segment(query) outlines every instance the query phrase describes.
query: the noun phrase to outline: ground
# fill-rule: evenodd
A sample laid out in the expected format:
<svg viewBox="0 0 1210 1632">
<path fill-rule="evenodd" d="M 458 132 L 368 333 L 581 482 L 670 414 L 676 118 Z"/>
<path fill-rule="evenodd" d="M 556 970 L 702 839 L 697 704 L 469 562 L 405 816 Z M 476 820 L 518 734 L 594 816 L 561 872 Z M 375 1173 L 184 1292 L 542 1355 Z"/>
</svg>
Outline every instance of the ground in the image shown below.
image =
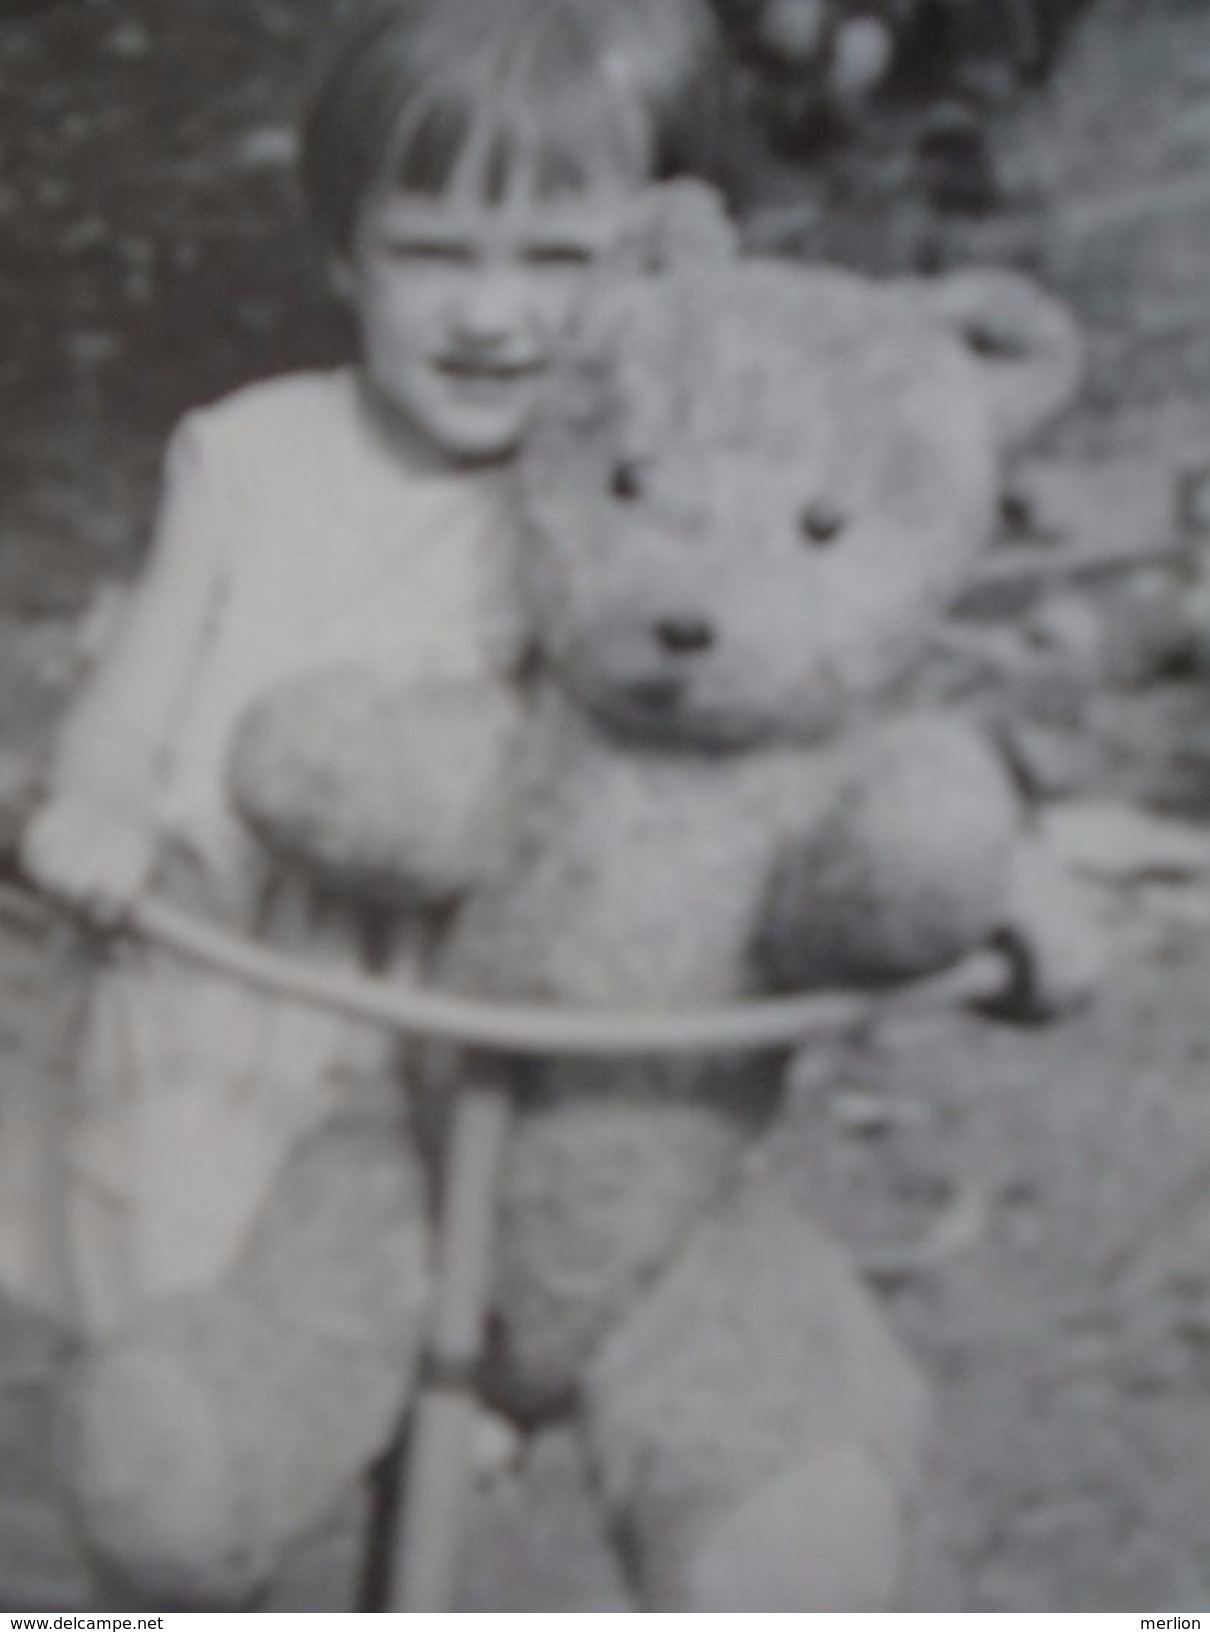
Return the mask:
<svg viewBox="0 0 1210 1632">
<path fill-rule="evenodd" d="M 1087 1013 L 1050 1027 L 1019 1029 L 964 1013 L 898 1019 L 794 1061 L 792 1105 L 779 1149 L 824 1219 L 850 1244 L 937 1381 L 941 1416 L 933 1476 L 921 1513 L 909 1603 L 920 1610 L 1194 1610 L 1210 1590 L 1210 1533 L 1204 1497 L 1210 1452 L 1210 1185 L 1209 896 L 1197 865 L 1130 866 L 1101 833 L 1104 882 L 1093 892 L 1113 956 L 1104 987 Z M 348 343 L 304 238 L 289 179 L 289 130 L 301 85 L 340 8 L 315 0 L 54 0 L 5 9 L 0 24 L 0 137 L 8 162 L 0 193 L 0 313 L 10 342 L 0 366 L 0 802 L 6 843 L 80 654 L 77 621 L 99 587 L 132 572 L 146 534 L 161 440 L 182 409 L 259 372 L 338 358 Z M 746 200 L 754 239 L 893 271 L 989 256 L 1031 265 L 1071 300 L 1090 334 L 1090 376 L 1082 406 L 1017 475 L 1006 553 L 1018 533 L 1078 546 L 1185 547 L 1184 580 L 1149 573 L 1041 597 L 1004 591 L 964 626 L 977 651 L 1013 651 L 994 683 L 950 679 L 1012 736 L 1028 777 L 1044 797 L 1130 798 L 1202 823 L 1210 806 L 1205 633 L 1171 631 L 1171 604 L 1202 581 L 1210 413 L 1210 21 L 1201 0 L 1097 0 L 1053 84 L 993 116 L 1007 202 L 989 217 L 937 219 L 920 200 L 901 109 L 812 172 L 756 164 Z M 0 1305 L 0 1604 L 83 1606 L 97 1599 L 53 1497 L 49 1398 L 62 1338 L 17 1308 Z M 478 1516 L 465 1602 L 499 1608 L 609 1607 L 617 1585 L 587 1521 L 565 1441 L 544 1444 L 525 1482 L 503 1481 Z M 61 939 L 0 915 L 0 1125 L 17 1099 L 60 1083 L 69 992 Z M 302 1561 L 280 1602 L 314 1606 L 347 1588 L 353 1547 L 348 1535 Z M 1103 646 L 1091 677 L 1074 660 L 1091 606 Z"/>
</svg>

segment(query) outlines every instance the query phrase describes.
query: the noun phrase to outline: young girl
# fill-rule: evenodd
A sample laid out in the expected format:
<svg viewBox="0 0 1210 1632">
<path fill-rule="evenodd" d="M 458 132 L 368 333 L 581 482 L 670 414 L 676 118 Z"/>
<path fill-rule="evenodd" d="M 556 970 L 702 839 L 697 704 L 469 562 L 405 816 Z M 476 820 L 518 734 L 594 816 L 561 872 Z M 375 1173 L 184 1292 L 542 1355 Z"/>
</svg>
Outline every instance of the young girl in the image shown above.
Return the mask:
<svg viewBox="0 0 1210 1632">
<path fill-rule="evenodd" d="M 64 731 L 48 802 L 28 831 L 24 863 L 41 886 L 107 924 L 144 890 L 158 890 L 253 934 L 263 929 L 266 871 L 227 803 L 222 770 L 233 725 L 250 700 L 290 674 L 350 660 L 414 680 L 511 677 L 524 642 L 511 591 L 510 460 L 588 271 L 612 247 L 638 189 L 649 179 L 704 167 L 713 33 L 700 0 L 393 0 L 354 33 L 321 89 L 303 135 L 302 180 L 337 289 L 356 317 L 361 357 L 354 367 L 263 382 L 188 417 L 173 438 L 156 541 L 119 639 L 94 674 Z M 219 1282 L 292 1149 L 366 1081 L 383 1082 L 380 1039 L 189 969 L 152 950 L 117 946 L 96 973 L 69 1155 L 68 1234 L 74 1316 L 95 1348 L 116 1341 L 164 1298 Z M 162 1586 L 174 1578 L 164 1553 L 203 1546 L 203 1496 L 190 1486 L 189 1456 L 164 1444 L 162 1531 L 113 1547 L 119 1565 Z M 130 1386 L 94 1409 L 93 1481 L 106 1485 L 105 1448 L 139 1436 L 141 1412 L 171 1436 L 178 1413 Z M 314 955 L 355 967 L 364 954 L 353 924 L 316 898 L 303 908 Z M 205 1597 L 205 1569 L 196 1558 L 182 1568 Z"/>
</svg>

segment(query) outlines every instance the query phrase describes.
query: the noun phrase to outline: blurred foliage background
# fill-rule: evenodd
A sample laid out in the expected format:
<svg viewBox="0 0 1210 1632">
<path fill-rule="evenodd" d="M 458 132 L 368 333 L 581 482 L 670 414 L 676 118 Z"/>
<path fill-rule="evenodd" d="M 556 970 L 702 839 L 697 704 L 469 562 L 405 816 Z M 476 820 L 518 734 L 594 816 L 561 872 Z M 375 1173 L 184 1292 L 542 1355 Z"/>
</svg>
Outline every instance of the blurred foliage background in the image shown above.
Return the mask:
<svg viewBox="0 0 1210 1632">
<path fill-rule="evenodd" d="M 87 576 L 127 567 L 145 525 L 163 434 L 183 409 L 261 372 L 335 356 L 345 344 L 298 217 L 292 178 L 293 122 L 318 57 L 347 8 L 330 0 L 46 0 L 38 7 L 27 2 L 0 12 L 0 426 L 0 603 L 36 613 L 79 599 Z"/>
</svg>

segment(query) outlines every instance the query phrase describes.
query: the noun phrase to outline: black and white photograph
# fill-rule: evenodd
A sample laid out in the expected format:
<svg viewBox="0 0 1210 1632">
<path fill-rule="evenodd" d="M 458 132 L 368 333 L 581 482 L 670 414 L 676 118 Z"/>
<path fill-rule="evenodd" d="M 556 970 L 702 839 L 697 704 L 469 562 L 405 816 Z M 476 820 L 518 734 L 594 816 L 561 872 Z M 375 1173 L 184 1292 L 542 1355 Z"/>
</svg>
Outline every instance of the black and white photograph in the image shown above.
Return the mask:
<svg viewBox="0 0 1210 1632">
<path fill-rule="evenodd" d="M 158 1618 L 172 1612 L 1166 1614 L 1187 1628 L 1210 1598 L 1210 7 L 1202 0 L 0 0 L 0 1614 Z"/>
</svg>

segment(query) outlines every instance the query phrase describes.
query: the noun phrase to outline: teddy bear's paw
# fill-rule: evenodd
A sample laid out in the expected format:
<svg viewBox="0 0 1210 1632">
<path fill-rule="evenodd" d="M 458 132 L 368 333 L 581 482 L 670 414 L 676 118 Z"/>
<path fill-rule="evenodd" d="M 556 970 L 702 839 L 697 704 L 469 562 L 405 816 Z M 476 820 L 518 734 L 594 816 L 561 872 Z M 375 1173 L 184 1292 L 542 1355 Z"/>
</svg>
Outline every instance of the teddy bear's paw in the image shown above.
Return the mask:
<svg viewBox="0 0 1210 1632">
<path fill-rule="evenodd" d="M 901 1564 L 903 1518 L 900 1494 L 885 1468 L 862 1445 L 848 1444 L 821 1451 L 755 1491 L 713 1523 L 697 1541 L 684 1574 L 681 1612 L 885 1612 L 893 1608 Z"/>
<path fill-rule="evenodd" d="M 228 1608 L 247 1604 L 267 1577 L 269 1562 L 258 1550 L 254 1528 L 245 1524 L 232 1459 L 218 1400 L 182 1354 L 132 1339 L 83 1358 L 67 1392 L 61 1447 L 70 1502 L 86 1543 L 103 1572 L 146 1601 L 173 1607 Z"/>
<path fill-rule="evenodd" d="M 1094 997 L 1104 977 L 1108 953 L 1105 935 L 1094 914 L 1086 890 L 1039 845 L 1024 847 L 1015 867 L 1008 918 L 997 938 L 1010 963 L 1010 976 L 1004 991 L 985 1007 L 1004 1018 L 1031 1021 L 1058 1019 L 1083 1007 Z"/>
</svg>

